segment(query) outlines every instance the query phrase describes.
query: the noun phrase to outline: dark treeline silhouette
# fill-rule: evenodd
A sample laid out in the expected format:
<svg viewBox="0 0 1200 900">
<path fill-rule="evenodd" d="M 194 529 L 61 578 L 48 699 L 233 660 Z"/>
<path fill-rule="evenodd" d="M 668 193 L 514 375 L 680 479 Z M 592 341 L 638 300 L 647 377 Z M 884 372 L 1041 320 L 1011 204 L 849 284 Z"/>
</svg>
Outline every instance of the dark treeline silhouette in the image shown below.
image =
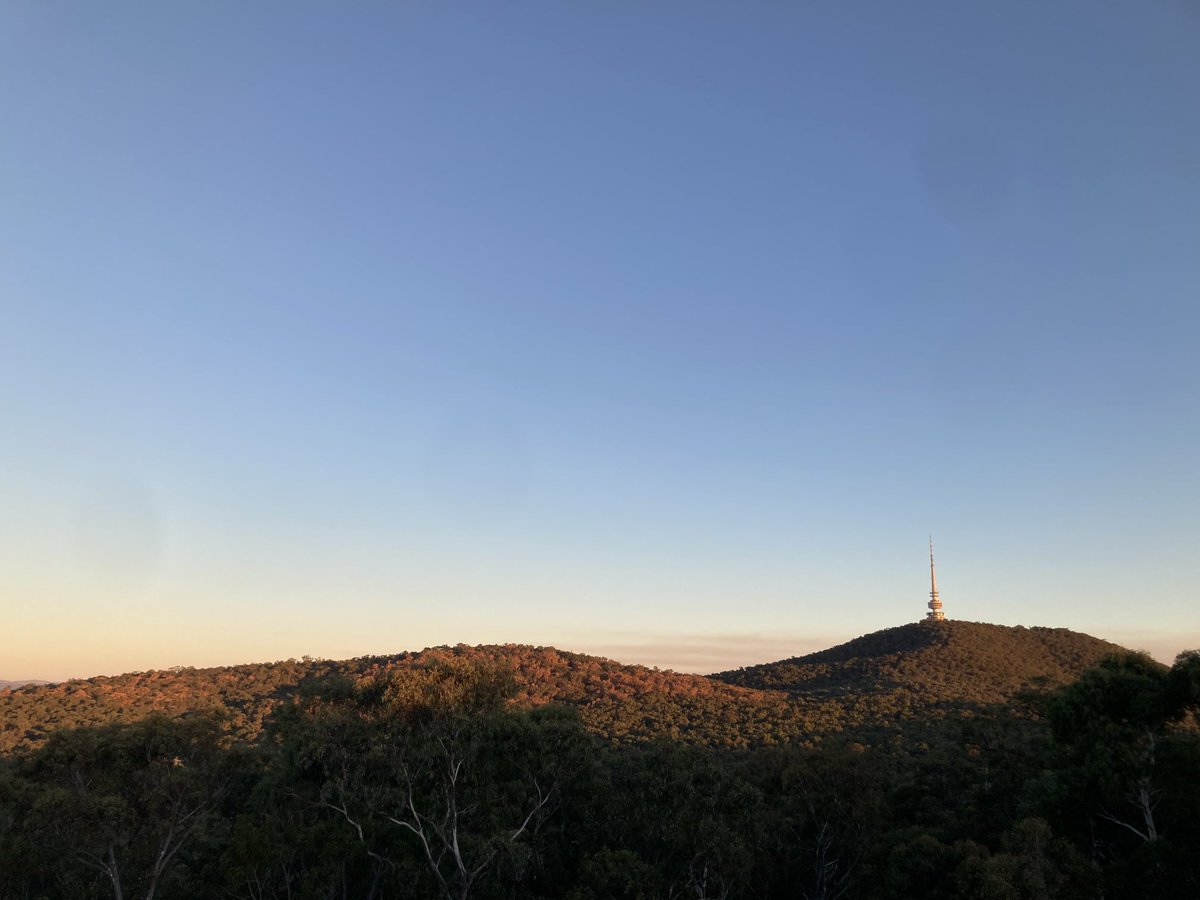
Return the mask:
<svg viewBox="0 0 1200 900">
<path fill-rule="evenodd" d="M 251 740 L 228 707 L 199 709 L 173 716 L 155 712 L 134 721 L 50 730 L 42 741 L 0 762 L 0 898 L 248 898 L 561 898 L 565 900 L 667 900 L 671 898 L 1189 898 L 1200 897 L 1200 652 L 1183 653 L 1170 669 L 1138 653 L 1118 652 L 1069 683 L 949 715 L 907 716 L 889 731 L 873 725 L 830 733 L 820 742 L 759 743 L 749 749 L 671 739 L 615 740 L 586 727 L 579 707 L 522 701 L 522 680 L 500 654 L 435 654 L 353 678 L 333 671 L 311 679 L 275 707 Z"/>
</svg>

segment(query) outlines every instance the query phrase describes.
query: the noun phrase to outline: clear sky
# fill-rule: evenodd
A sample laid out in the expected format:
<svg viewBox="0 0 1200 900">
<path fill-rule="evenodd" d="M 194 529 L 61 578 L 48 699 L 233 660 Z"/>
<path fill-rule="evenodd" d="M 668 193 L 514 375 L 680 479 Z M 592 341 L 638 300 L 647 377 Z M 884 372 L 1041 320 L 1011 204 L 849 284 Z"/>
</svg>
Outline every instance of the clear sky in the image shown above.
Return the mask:
<svg viewBox="0 0 1200 900">
<path fill-rule="evenodd" d="M 10 2 L 0 21 L 0 678 L 49 678 L 316 655 L 337 658 L 461 642 L 534 642 L 700 672 L 794 655 L 923 616 L 928 593 L 926 535 L 934 532 L 941 594 L 950 618 L 1073 628 L 1170 656 L 1200 643 L 1200 10 L 1194 0 L 1056 3 L 236 2 Z"/>
</svg>

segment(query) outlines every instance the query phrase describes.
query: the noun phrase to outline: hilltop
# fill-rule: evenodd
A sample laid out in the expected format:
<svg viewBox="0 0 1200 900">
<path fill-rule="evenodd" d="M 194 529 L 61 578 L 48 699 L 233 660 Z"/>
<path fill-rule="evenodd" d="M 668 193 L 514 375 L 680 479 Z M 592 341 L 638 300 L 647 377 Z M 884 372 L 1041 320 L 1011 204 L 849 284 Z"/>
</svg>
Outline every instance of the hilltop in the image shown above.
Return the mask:
<svg viewBox="0 0 1200 900">
<path fill-rule="evenodd" d="M 715 674 L 710 677 L 734 685 L 786 692 L 811 699 L 822 698 L 839 699 L 884 695 L 900 696 L 919 704 L 951 706 L 1004 703 L 1026 689 L 1055 687 L 1072 681 L 1108 654 L 1125 649 L 1107 641 L 1063 628 L 1008 626 L 962 621 L 947 620 L 939 622 L 923 621 L 874 632 L 834 647 L 795 658 Z"/>
<path fill-rule="evenodd" d="M 198 669 L 186 667 L 75 680 L 40 686 L 27 686 L 0 694 L 0 753 L 39 745 L 53 729 L 135 721 L 155 712 L 178 716 L 194 710 L 222 709 L 229 715 L 234 734 L 250 740 L 259 734 L 272 710 L 294 698 L 305 684 L 337 676 L 357 682 L 384 673 L 448 659 L 485 663 L 511 670 L 517 685 L 516 705 L 537 706 L 554 703 L 577 707 L 587 727 L 618 742 L 641 741 L 662 735 L 683 738 L 694 743 L 739 746 L 783 740 L 802 730 L 786 695 L 728 684 L 705 676 L 664 671 L 546 647 L 511 645 L 437 647 L 421 651 L 336 661 L 310 659 Z"/>
<path fill-rule="evenodd" d="M 1200 761 L 1200 657 L 1186 657 L 1171 670 L 1141 654 L 1118 655 L 1077 673 L 1115 646 L 1069 631 L 948 622 L 886 629 L 815 654 L 709 677 L 663 672 L 542 646 L 460 646 L 336 662 L 319 660 L 124 675 L 0 693 L 2 733 L 24 751 L 0 757 L 0 897 L 99 897 L 118 879 L 140 897 L 152 893 L 167 846 L 171 869 L 160 893 L 181 897 L 408 896 L 446 900 L 469 892 L 444 889 L 453 872 L 486 873 L 473 897 L 554 900 L 683 896 L 771 899 L 798 896 L 893 900 L 906 897 L 1195 898 L 1199 875 L 1194 858 Z M 503 851 L 497 866 L 438 867 L 459 846 L 467 860 Z M 1035 700 L 1021 691 L 1073 679 L 1074 684 Z M 1127 808 L 1132 789 L 1164 800 L 1154 807 Z"/>
<path fill-rule="evenodd" d="M 384 673 L 448 659 L 474 661 L 511 669 L 517 686 L 516 705 L 537 706 L 553 703 L 575 707 L 588 730 L 616 743 L 637 743 L 663 736 L 701 745 L 740 748 L 781 743 L 814 743 L 833 733 L 896 727 L 898 720 L 966 715 L 1010 700 L 1029 687 L 1050 687 L 1070 681 L 1119 646 L 1065 629 L 1028 628 L 948 621 L 906 625 L 879 631 L 817 653 L 709 676 L 674 673 L 546 647 L 519 645 L 456 646 L 339 661 L 308 659 L 201 669 L 179 668 L 22 687 L 0 692 L 0 753 L 37 746 L 53 729 L 134 721 L 156 712 L 174 715 L 216 708 L 226 711 L 235 735 L 248 740 L 260 734 L 271 712 L 297 695 L 304 685 L 335 676 L 357 682 Z"/>
</svg>

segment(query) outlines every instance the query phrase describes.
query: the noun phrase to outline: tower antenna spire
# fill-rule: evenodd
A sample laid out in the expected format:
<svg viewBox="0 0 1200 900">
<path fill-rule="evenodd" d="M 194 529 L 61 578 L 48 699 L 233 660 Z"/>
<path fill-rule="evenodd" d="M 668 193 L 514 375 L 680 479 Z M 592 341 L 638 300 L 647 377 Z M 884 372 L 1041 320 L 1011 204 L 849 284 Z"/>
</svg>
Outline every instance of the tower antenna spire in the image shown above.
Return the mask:
<svg viewBox="0 0 1200 900">
<path fill-rule="evenodd" d="M 930 600 L 928 604 L 929 611 L 926 617 L 926 621 L 942 621 L 945 617 L 942 611 L 942 606 L 937 588 L 933 549 L 932 534 L 929 538 L 930 562 L 930 571 L 931 583 Z"/>
</svg>

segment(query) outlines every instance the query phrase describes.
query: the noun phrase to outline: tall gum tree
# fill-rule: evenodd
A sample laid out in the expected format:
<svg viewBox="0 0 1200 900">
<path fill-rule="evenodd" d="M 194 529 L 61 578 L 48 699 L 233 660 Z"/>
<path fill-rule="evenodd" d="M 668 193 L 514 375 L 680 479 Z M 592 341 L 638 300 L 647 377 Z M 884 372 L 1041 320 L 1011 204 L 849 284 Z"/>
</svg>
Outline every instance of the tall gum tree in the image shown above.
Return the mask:
<svg viewBox="0 0 1200 900">
<path fill-rule="evenodd" d="M 89 893 L 105 891 L 116 900 L 154 900 L 179 860 L 179 856 L 209 822 L 229 784 L 231 768 L 221 720 L 217 716 L 197 715 L 174 719 L 156 715 L 135 723 L 55 732 L 25 763 L 24 774 L 36 792 L 25 824 L 32 840 L 61 867 L 58 880 L 76 884 Z"/>
<path fill-rule="evenodd" d="M 1200 653 L 1192 651 L 1182 654 L 1170 671 L 1143 653 L 1114 653 L 1059 693 L 1049 708 L 1051 729 L 1060 755 L 1059 774 L 1068 795 L 1084 801 L 1089 814 L 1148 845 L 1162 839 L 1170 822 L 1160 815 L 1161 806 L 1173 807 L 1187 784 L 1178 777 L 1188 755 L 1197 745 L 1195 714 L 1200 696 Z"/>
<path fill-rule="evenodd" d="M 372 857 L 396 871 L 405 868 L 405 851 L 418 857 L 438 894 L 446 900 L 467 900 L 481 883 L 502 868 L 516 882 L 525 877 L 540 828 L 556 810 L 563 789 L 586 755 L 588 740 L 573 714 L 555 708 L 523 712 L 508 706 L 515 689 L 509 673 L 488 665 L 436 661 L 426 666 L 384 674 L 334 696 L 308 700 L 296 721 L 300 764 L 319 771 L 321 804 L 345 822 Z"/>
</svg>

